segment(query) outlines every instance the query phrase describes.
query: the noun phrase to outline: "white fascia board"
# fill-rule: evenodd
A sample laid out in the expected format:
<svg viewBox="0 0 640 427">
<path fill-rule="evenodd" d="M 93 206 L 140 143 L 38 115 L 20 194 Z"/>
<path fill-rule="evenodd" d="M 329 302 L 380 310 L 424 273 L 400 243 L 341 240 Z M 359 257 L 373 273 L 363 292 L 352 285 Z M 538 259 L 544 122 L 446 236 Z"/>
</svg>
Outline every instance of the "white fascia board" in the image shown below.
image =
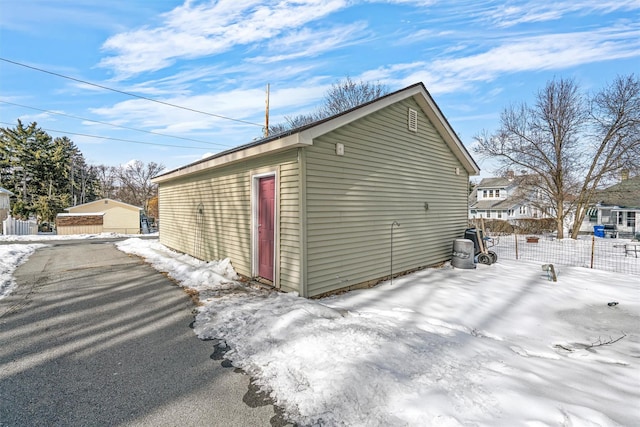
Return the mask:
<svg viewBox="0 0 640 427">
<path fill-rule="evenodd" d="M 312 141 L 301 141 L 299 132 L 297 133 L 265 143 L 230 152 L 230 153 L 181 168 L 175 170 L 166 174 L 152 179 L 152 182 L 159 183 L 181 177 L 204 171 L 210 169 L 250 159 L 255 157 L 282 151 L 307 145 L 311 145 Z"/>
<path fill-rule="evenodd" d="M 480 169 L 468 152 L 461 141 L 450 126 L 429 94 L 420 89 L 418 91 L 423 96 L 414 96 L 414 98 L 419 105 L 448 145 L 461 162 L 471 177 L 480 174 Z"/>
</svg>

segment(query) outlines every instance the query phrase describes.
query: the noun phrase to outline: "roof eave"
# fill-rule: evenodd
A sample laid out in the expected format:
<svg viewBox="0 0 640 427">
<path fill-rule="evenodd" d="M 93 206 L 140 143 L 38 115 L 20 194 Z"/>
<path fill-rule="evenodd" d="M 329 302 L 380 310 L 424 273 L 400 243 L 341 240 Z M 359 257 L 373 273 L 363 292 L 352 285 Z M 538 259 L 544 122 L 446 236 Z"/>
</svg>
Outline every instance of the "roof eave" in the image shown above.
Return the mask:
<svg viewBox="0 0 640 427">
<path fill-rule="evenodd" d="M 231 164 L 267 154 L 275 153 L 299 147 L 311 145 L 312 141 L 301 138 L 301 133 L 296 133 L 261 144 L 254 145 L 241 150 L 231 151 L 226 154 L 219 156 L 215 156 L 210 159 L 188 165 L 158 176 L 152 179 L 152 183 L 160 183 L 193 174 L 224 165 Z"/>
<path fill-rule="evenodd" d="M 404 89 L 382 97 L 348 111 L 314 124 L 310 124 L 279 138 L 237 149 L 179 168 L 153 178 L 152 182 L 157 184 L 214 168 L 246 160 L 251 158 L 294 148 L 312 145 L 314 139 L 395 103 L 408 98 L 413 97 L 433 124 L 445 142 L 454 153 L 470 176 L 479 175 L 480 169 L 452 128 L 422 83 L 418 83 Z"/>
</svg>

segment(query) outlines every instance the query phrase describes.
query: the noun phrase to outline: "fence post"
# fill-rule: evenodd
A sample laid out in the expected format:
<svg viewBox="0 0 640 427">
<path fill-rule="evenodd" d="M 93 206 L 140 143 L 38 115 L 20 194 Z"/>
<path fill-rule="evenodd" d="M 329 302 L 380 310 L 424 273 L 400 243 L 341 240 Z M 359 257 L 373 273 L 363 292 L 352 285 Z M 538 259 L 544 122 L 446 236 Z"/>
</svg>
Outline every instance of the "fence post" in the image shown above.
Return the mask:
<svg viewBox="0 0 640 427">
<path fill-rule="evenodd" d="M 595 236 L 596 235 L 592 236 L 591 254 L 590 267 L 592 269 L 593 269 L 594 263 L 595 242 Z"/>
</svg>

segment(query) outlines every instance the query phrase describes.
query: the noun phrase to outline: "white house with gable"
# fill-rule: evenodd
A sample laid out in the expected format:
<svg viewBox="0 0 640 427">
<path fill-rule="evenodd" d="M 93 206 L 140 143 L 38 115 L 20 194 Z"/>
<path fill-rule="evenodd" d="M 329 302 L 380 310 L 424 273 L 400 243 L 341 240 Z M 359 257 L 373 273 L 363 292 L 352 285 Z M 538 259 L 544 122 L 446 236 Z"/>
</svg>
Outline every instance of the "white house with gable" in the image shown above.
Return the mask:
<svg viewBox="0 0 640 427">
<path fill-rule="evenodd" d="M 506 220 L 549 218 L 548 210 L 541 207 L 543 204 L 534 189 L 529 188 L 526 184 L 527 175 L 517 177 L 512 174 L 508 177 L 499 177 L 485 178 L 474 188 L 469 197 L 469 219 L 475 219 L 484 218 Z"/>
</svg>

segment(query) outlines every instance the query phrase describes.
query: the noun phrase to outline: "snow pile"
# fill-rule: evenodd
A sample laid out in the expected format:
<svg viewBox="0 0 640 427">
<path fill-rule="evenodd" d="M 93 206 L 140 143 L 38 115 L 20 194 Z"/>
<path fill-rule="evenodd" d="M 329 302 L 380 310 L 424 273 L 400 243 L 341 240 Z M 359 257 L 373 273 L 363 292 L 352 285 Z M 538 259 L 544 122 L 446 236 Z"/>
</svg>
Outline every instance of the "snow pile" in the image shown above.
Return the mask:
<svg viewBox="0 0 640 427">
<path fill-rule="evenodd" d="M 39 244 L 31 244 L 27 245 L 21 244 L 13 244 L 9 245 L 0 245 L 0 299 L 4 298 L 14 290 L 16 285 L 12 275 L 16 268 L 27 260 L 30 255 L 37 249 L 47 245 Z"/>
<path fill-rule="evenodd" d="M 205 262 L 184 254 L 180 254 L 167 248 L 156 240 L 143 240 L 138 237 L 115 243 L 121 251 L 137 255 L 143 258 L 156 269 L 166 273 L 183 287 L 199 291 L 201 301 L 206 301 L 208 298 L 219 295 L 220 291 L 239 290 L 245 289 L 236 281 L 238 277 L 228 258 L 221 261 Z"/>
<path fill-rule="evenodd" d="M 640 425 L 640 387 L 639 383 L 640 339 L 640 284 L 637 277 L 578 268 L 560 268 L 558 282 L 549 282 L 539 263 L 503 261 L 490 266 L 479 266 L 477 270 L 430 269 L 368 289 L 317 300 L 307 300 L 294 295 L 252 290 L 242 293 L 218 293 L 218 298 L 211 297 L 197 315 L 195 330 L 200 337 L 221 339 L 220 346 L 232 348 L 224 356 L 251 374 L 293 420 L 303 425 L 403 425 L 407 426 L 508 425 Z M 203 289 L 210 265 L 167 250 L 157 243 L 135 239 L 120 246 L 122 250 L 138 252 L 175 278 Z"/>
</svg>

